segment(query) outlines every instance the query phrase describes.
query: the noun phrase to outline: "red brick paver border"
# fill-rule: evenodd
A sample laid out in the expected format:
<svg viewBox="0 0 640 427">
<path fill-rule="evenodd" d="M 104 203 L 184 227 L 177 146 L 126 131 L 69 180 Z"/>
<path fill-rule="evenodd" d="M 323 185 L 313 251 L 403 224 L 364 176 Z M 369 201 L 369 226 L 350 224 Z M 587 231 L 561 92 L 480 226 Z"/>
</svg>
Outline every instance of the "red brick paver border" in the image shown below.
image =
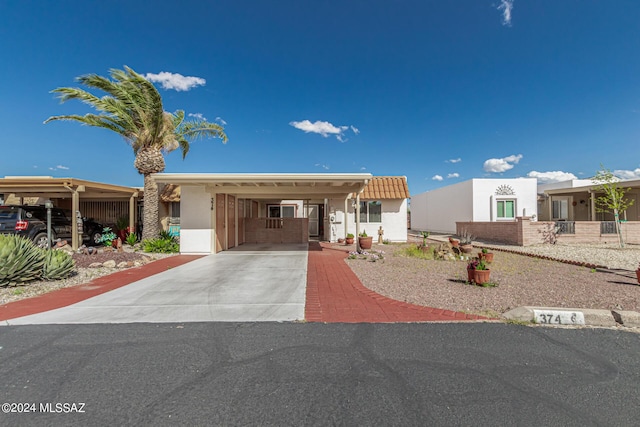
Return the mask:
<svg viewBox="0 0 640 427">
<path fill-rule="evenodd" d="M 95 279 L 88 283 L 76 286 L 61 289 L 34 297 L 5 304 L 0 306 L 0 321 L 7 320 L 60 308 L 73 304 L 126 285 L 197 259 L 202 257 L 195 255 L 177 255 L 158 260 L 142 266 L 128 269 Z"/>
<path fill-rule="evenodd" d="M 349 255 L 346 250 L 333 249 L 327 244 L 313 242 L 309 243 L 305 319 L 310 322 L 333 322 L 356 323 L 385 322 L 463 321 L 488 319 L 484 317 L 447 310 L 420 306 L 391 299 L 364 287 L 358 278 L 344 260 Z"/>
</svg>

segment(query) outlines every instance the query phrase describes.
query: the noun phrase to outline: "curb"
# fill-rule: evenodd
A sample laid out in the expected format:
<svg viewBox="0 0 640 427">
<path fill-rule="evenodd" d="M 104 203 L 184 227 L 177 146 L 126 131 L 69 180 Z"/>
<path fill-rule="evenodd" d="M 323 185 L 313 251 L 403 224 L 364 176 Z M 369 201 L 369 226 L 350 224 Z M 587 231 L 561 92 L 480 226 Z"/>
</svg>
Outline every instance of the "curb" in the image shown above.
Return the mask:
<svg viewBox="0 0 640 427">
<path fill-rule="evenodd" d="M 558 308 L 523 306 L 504 313 L 503 318 L 510 320 L 514 320 L 539 324 L 552 326 L 567 325 L 584 325 L 609 327 L 616 326 L 633 327 L 635 328 L 640 327 L 640 313 L 634 311 L 614 310 L 589 309 L 569 308 L 564 307 Z M 579 319 L 581 314 L 584 320 L 573 323 L 569 322 L 564 323 L 560 320 L 545 323 L 536 318 L 536 312 L 542 312 L 555 316 L 554 319 L 558 319 L 577 314 Z"/>
</svg>

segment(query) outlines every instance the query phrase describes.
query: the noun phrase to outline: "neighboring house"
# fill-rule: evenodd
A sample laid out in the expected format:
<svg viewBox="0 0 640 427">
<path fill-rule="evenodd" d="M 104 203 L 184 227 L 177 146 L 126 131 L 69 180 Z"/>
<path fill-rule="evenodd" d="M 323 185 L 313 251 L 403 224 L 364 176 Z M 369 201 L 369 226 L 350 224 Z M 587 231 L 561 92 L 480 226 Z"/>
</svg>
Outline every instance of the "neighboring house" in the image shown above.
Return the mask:
<svg viewBox="0 0 640 427">
<path fill-rule="evenodd" d="M 518 217 L 529 217 L 533 219 L 537 218 L 537 180 L 533 178 L 519 178 L 515 179 L 473 179 L 416 195 L 411 198 L 411 225 L 413 229 L 445 233 L 457 233 L 457 222 L 513 222 Z"/>
<path fill-rule="evenodd" d="M 598 212 L 595 201 L 597 197 L 601 196 L 602 192 L 598 191 L 599 185 L 588 179 L 572 180 L 549 184 L 538 185 L 538 211 L 540 220 L 561 221 L 614 221 L 613 214 Z M 620 187 L 629 189 L 625 195 L 626 199 L 633 200 L 633 205 L 622 214 L 621 219 L 632 221 L 640 221 L 640 207 L 638 203 L 640 199 L 640 180 L 627 180 L 618 182 Z"/>
<path fill-rule="evenodd" d="M 181 247 L 182 253 L 213 253 L 232 248 L 243 243 L 292 242 L 306 242 L 311 238 L 334 241 L 351 233 L 366 232 L 376 240 L 381 226 L 384 238 L 393 241 L 407 241 L 407 199 L 409 195 L 406 177 L 374 177 L 370 174 L 162 174 L 152 175 L 160 185 L 165 184 L 161 191 L 162 215 L 166 224 L 179 222 Z M 176 194 L 180 201 L 179 207 L 175 208 Z M 179 220 L 172 215 L 179 211 Z"/>
</svg>

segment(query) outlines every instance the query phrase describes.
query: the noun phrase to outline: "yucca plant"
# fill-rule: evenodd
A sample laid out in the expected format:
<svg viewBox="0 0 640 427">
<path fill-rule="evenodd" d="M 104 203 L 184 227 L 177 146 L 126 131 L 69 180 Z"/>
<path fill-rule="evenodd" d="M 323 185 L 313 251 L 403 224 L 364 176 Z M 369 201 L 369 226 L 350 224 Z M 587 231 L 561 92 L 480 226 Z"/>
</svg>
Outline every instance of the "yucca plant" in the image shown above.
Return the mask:
<svg viewBox="0 0 640 427">
<path fill-rule="evenodd" d="M 55 280 L 68 278 L 75 269 L 75 264 L 71 256 L 67 252 L 52 250 L 45 250 L 46 254 L 43 269 L 42 277 L 47 280 Z"/>
<path fill-rule="evenodd" d="M 38 279 L 42 276 L 45 259 L 45 252 L 34 245 L 31 241 L 16 235 L 0 235 L 0 286 L 15 286 L 27 282 Z"/>
</svg>

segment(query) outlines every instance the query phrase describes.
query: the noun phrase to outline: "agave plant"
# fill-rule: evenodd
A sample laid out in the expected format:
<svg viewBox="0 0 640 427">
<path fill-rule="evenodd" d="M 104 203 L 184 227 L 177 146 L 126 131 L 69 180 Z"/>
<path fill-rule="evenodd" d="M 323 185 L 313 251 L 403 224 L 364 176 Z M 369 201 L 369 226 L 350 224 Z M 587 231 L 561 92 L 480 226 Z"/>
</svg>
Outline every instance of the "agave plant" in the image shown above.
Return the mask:
<svg viewBox="0 0 640 427">
<path fill-rule="evenodd" d="M 45 252 L 34 245 L 31 241 L 16 235 L 0 235 L 0 286 L 13 286 L 38 279 L 42 276 L 45 259 Z"/>
<path fill-rule="evenodd" d="M 68 278 L 75 269 L 75 264 L 71 256 L 67 252 L 52 250 L 47 250 L 45 257 L 45 264 L 44 262 L 42 277 L 47 280 L 55 280 Z"/>
</svg>

